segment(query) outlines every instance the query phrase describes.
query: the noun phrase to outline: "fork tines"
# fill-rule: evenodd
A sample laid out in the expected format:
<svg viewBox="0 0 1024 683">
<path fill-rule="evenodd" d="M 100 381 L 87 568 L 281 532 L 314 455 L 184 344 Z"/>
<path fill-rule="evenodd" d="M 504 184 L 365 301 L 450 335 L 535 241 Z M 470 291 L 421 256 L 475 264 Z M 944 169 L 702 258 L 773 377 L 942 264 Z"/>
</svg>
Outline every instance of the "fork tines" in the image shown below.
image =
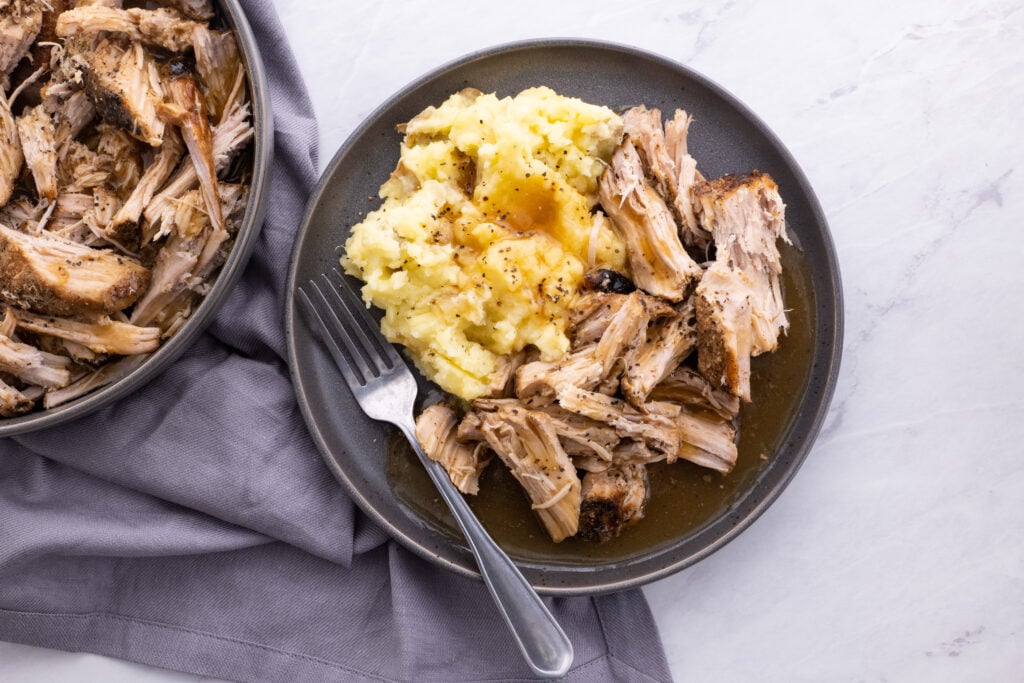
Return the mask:
<svg viewBox="0 0 1024 683">
<path fill-rule="evenodd" d="M 364 385 L 386 374 L 402 362 L 395 348 L 381 336 L 376 323 L 359 297 L 344 283 L 342 274 L 336 268 L 330 273 L 309 281 L 306 286 L 297 288 L 298 300 L 305 310 L 319 325 L 322 339 L 348 382 Z"/>
</svg>

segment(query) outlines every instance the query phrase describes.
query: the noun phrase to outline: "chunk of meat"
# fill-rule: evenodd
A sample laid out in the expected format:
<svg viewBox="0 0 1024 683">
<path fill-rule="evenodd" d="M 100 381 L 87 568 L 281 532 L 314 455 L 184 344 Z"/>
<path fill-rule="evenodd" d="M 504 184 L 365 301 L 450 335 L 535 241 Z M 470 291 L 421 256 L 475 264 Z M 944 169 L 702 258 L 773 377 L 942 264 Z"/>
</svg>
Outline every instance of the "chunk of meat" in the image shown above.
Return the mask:
<svg viewBox="0 0 1024 683">
<path fill-rule="evenodd" d="M 785 228 L 784 205 L 775 182 L 769 175 L 755 172 L 749 174 L 735 175 L 698 183 L 693 190 L 694 200 L 698 203 L 700 221 L 714 237 L 717 251 L 716 262 L 740 271 L 748 283 L 753 336 L 751 352 L 755 355 L 776 350 L 780 334 L 788 327 L 780 280 L 782 270 L 781 259 L 777 246 L 778 238 L 788 242 Z"/>
<path fill-rule="evenodd" d="M 130 134 L 152 146 L 159 147 L 162 143 L 165 125 L 158 115 L 158 107 L 165 97 L 155 63 L 140 43 L 104 38 L 91 50 L 84 50 L 76 54 L 83 65 L 83 74 L 86 92 L 101 116 L 106 120 L 127 130 Z"/>
<path fill-rule="evenodd" d="M 636 348 L 644 343 L 648 323 L 652 317 L 660 312 L 673 311 L 670 307 L 638 290 L 628 295 L 619 295 L 622 299 L 597 342 L 573 351 L 564 360 L 553 362 L 539 361 L 522 366 L 516 373 L 516 395 L 523 399 L 536 395 L 550 397 L 557 394 L 559 385 L 568 384 L 590 390 L 607 382 L 612 393 L 617 386 L 622 365 L 621 360 L 630 356 Z"/>
<path fill-rule="evenodd" d="M 24 157 L 18 133 L 17 124 L 5 97 L 0 96 L 0 206 L 6 204 L 13 194 L 14 188 L 24 162 Z"/>
<path fill-rule="evenodd" d="M 108 185 L 122 200 L 131 194 L 140 181 L 142 173 L 142 164 L 140 143 L 121 128 L 104 122 L 96 126 L 96 131 L 99 136 L 97 143 L 97 152 L 103 165 L 108 169 Z"/>
<path fill-rule="evenodd" d="M 625 295 L 605 292 L 587 292 L 580 297 L 570 310 L 570 329 L 574 348 L 597 342 L 604 333 L 613 318 L 626 299 Z"/>
<path fill-rule="evenodd" d="M 214 157 L 213 137 L 203 96 L 192 73 L 183 60 L 171 60 L 165 70 L 164 86 L 170 102 L 161 109 L 165 116 L 179 127 L 182 138 L 189 152 L 213 227 L 217 230 L 223 230 L 224 224 L 221 203 L 217 187 L 217 171 Z"/>
<path fill-rule="evenodd" d="M 5 417 L 14 417 L 25 413 L 31 410 L 35 402 L 18 390 L 0 379 L 0 416 Z"/>
<path fill-rule="evenodd" d="M 27 384 L 50 388 L 57 388 L 65 386 L 70 382 L 71 376 L 69 371 L 70 361 L 67 357 L 42 351 L 33 346 L 14 341 L 8 336 L 0 334 L 0 370 L 9 373 Z"/>
<path fill-rule="evenodd" d="M 0 74 L 7 77 L 27 54 L 42 26 L 44 3 L 38 0 L 9 0 L 0 6 Z"/>
<path fill-rule="evenodd" d="M 184 146 L 175 128 L 165 132 L 164 141 L 152 163 L 147 167 L 127 198 L 112 220 L 114 229 L 121 229 L 124 225 L 136 224 L 156 193 L 168 180 L 182 158 Z"/>
<path fill-rule="evenodd" d="M 610 167 L 601 176 L 599 183 L 600 200 L 616 231 L 626 244 L 629 254 L 629 260 L 635 284 L 646 292 L 674 302 L 682 301 L 702 273 L 700 266 L 687 254 L 680 241 L 676 224 L 666 203 L 646 181 L 641 159 L 630 139 L 627 135 L 623 142 L 613 154 Z"/>
<path fill-rule="evenodd" d="M 0 225 L 9 226 L 23 232 L 34 232 L 47 207 L 30 200 L 23 196 L 15 195 L 4 206 L 0 207 Z"/>
<path fill-rule="evenodd" d="M 107 185 L 110 178 L 110 171 L 108 166 L 100 155 L 83 143 L 78 141 L 72 141 L 68 146 L 66 154 L 59 159 L 57 166 L 57 184 L 62 193 L 91 194 L 94 188 Z"/>
<path fill-rule="evenodd" d="M 134 230 L 134 226 L 123 226 L 119 230 L 112 222 L 113 217 L 122 205 L 114 191 L 101 187 L 97 187 L 93 190 L 92 205 L 83 216 L 83 220 L 93 234 L 99 237 L 105 242 L 113 245 L 127 253 L 133 253 L 137 250 L 139 241 L 138 231 Z"/>
<path fill-rule="evenodd" d="M 657 109 L 647 109 L 644 104 L 627 110 L 623 115 L 624 130 L 638 151 L 649 182 L 670 208 L 674 208 L 675 201 L 678 193 L 678 178 L 675 166 L 675 162 L 668 152 L 662 121 L 661 111 Z"/>
<path fill-rule="evenodd" d="M 609 374 L 613 364 L 616 360 L 629 357 L 645 340 L 648 323 L 659 311 L 664 312 L 660 301 L 646 295 L 640 291 L 636 291 L 626 296 L 626 300 L 614 315 L 595 347 L 594 354 L 602 364 L 605 377 Z"/>
<path fill-rule="evenodd" d="M 572 352 L 560 361 L 536 361 L 524 364 L 515 371 L 515 394 L 523 400 L 535 397 L 547 400 L 553 399 L 557 387 L 564 384 L 593 388 L 599 384 L 605 374 L 605 367 L 595 354 L 596 344 L 592 344 Z"/>
<path fill-rule="evenodd" d="M 193 30 L 202 24 L 182 18 L 176 11 L 160 8 L 151 10 L 140 8 L 123 9 L 99 6 L 85 6 L 68 10 L 58 17 L 56 29 L 57 35 L 64 38 L 106 32 L 124 34 L 127 38 L 156 46 L 172 52 L 182 52 L 191 47 Z"/>
<path fill-rule="evenodd" d="M 96 116 L 96 110 L 84 91 L 76 89 L 70 82 L 51 82 L 43 87 L 42 105 L 53 121 L 54 131 L 54 143 L 59 160 L 63 158 L 77 137 Z"/>
<path fill-rule="evenodd" d="M 476 495 L 479 490 L 479 477 L 491 459 L 483 456 L 486 449 L 483 442 L 468 444 L 459 442 L 456 437 L 459 420 L 454 410 L 446 404 L 438 403 L 427 407 L 416 420 L 416 435 L 427 456 L 442 466 L 457 489 L 465 494 Z"/>
<path fill-rule="evenodd" d="M 750 288 L 742 272 L 729 266 L 726 262 L 715 262 L 705 274 L 696 291 L 696 312 L 698 331 L 698 369 L 714 385 L 726 389 L 743 400 L 750 401 L 750 359 L 753 348 L 753 338 L 751 316 Z"/>
<path fill-rule="evenodd" d="M 488 384 L 488 396 L 496 398 L 510 397 L 515 395 L 515 378 L 517 370 L 525 364 L 529 355 L 526 348 L 510 355 L 500 356 L 497 360 L 496 367 Z"/>
<path fill-rule="evenodd" d="M 688 367 L 680 366 L 655 387 L 650 396 L 651 400 L 675 402 L 692 410 L 713 413 L 723 420 L 731 421 L 738 415 L 740 408 L 739 399 L 735 395 L 712 386 L 704 376 Z"/>
<path fill-rule="evenodd" d="M 545 415 L 558 436 L 563 448 L 571 458 L 584 457 L 597 457 L 606 468 L 612 461 L 612 451 L 621 439 L 612 427 L 608 425 L 568 411 L 556 405 L 528 406 L 515 399 L 478 399 L 473 402 L 474 410 L 480 412 L 523 410 L 533 410 Z M 459 438 L 466 441 L 478 440 L 484 438 L 479 431 L 480 417 L 475 413 L 468 413 L 459 426 Z"/>
<path fill-rule="evenodd" d="M 47 409 L 66 403 L 97 389 L 118 381 L 137 369 L 151 356 L 147 353 L 124 357 L 107 363 L 101 367 L 77 379 L 66 387 L 54 390 L 48 390 L 43 397 L 43 407 Z"/>
<path fill-rule="evenodd" d="M 56 31 L 56 25 L 59 15 L 67 10 L 74 4 L 76 0 L 48 0 L 44 3 L 40 30 L 30 50 L 29 62 L 40 67 L 48 67 L 51 63 L 55 50 L 60 51 L 59 40 Z"/>
<path fill-rule="evenodd" d="M 132 312 L 131 321 L 136 324 L 148 325 L 155 321 L 163 309 L 178 297 L 181 292 L 204 286 L 207 277 L 218 263 L 217 259 L 221 246 L 230 238 L 227 231 L 213 228 L 205 208 L 204 200 L 198 191 L 194 190 L 186 194 L 173 208 L 175 210 L 163 219 L 165 225 L 171 227 L 171 236 L 158 254 L 153 268 L 152 282 L 147 292 L 138 302 Z M 237 193 L 222 193 L 225 199 L 237 199 Z"/>
<path fill-rule="evenodd" d="M 566 452 L 571 456 L 595 456 L 606 462 L 611 462 L 613 458 L 612 452 L 621 440 L 616 431 L 608 425 L 578 414 L 573 413 L 555 405 L 550 405 L 539 409 L 551 418 L 551 422 Z"/>
<path fill-rule="evenodd" d="M 250 108 L 240 98 L 229 103 L 225 116 L 213 130 L 213 149 L 215 165 L 217 173 L 222 172 L 253 136 L 254 131 L 248 120 Z M 167 183 L 145 208 L 142 215 L 153 225 L 159 225 L 162 219 L 184 195 L 198 185 L 199 178 L 194 164 L 180 164 L 177 171 Z M 167 235 L 167 229 L 161 225 L 155 236 Z"/>
<path fill-rule="evenodd" d="M 13 338 L 16 330 L 16 317 L 14 313 L 14 309 L 10 306 L 4 306 L 4 314 L 2 318 L 0 318 L 0 335 Z"/>
<path fill-rule="evenodd" d="M 162 338 L 166 339 L 177 333 L 192 314 L 200 299 L 200 295 L 193 290 L 187 289 L 178 292 L 161 308 L 152 321 L 151 325 L 158 327 L 162 330 Z"/>
<path fill-rule="evenodd" d="M 682 443 L 677 457 L 723 473 L 731 471 L 737 461 L 738 453 L 735 441 L 736 431 L 732 423 L 707 413 L 692 413 L 684 409 L 675 419 L 680 429 Z"/>
<path fill-rule="evenodd" d="M 531 501 L 533 509 L 553 540 L 559 542 L 576 534 L 578 529 L 581 498 L 581 483 L 569 457 L 564 451 L 552 426 L 543 414 L 517 408 L 482 414 L 480 428 L 488 444 L 498 455 L 525 490 Z"/>
<path fill-rule="evenodd" d="M 0 298 L 10 304 L 54 315 L 76 315 L 84 313 L 110 313 L 121 310 L 135 302 L 148 287 L 150 271 L 134 260 L 105 250 L 95 249 L 43 232 L 31 235 L 0 226 Z"/>
<path fill-rule="evenodd" d="M 623 530 L 643 518 L 648 497 L 648 484 L 645 465 L 640 464 L 625 464 L 597 472 L 588 472 L 582 479 L 582 497 L 579 536 L 587 540 L 605 542 L 620 535 Z"/>
<path fill-rule="evenodd" d="M 671 461 L 677 457 L 681 446 L 681 436 L 678 427 L 670 416 L 651 411 L 651 403 L 645 404 L 646 413 L 638 410 L 623 400 L 570 385 L 561 385 L 557 395 L 559 404 L 563 409 L 610 425 L 621 438 L 642 441 L 651 449 L 664 455 Z"/>
<path fill-rule="evenodd" d="M 655 386 L 676 369 L 695 347 L 697 342 L 697 327 L 693 296 L 675 308 L 672 315 L 660 318 L 647 327 L 646 339 L 627 355 L 621 385 L 623 396 L 636 407 L 641 407 Z"/>
<path fill-rule="evenodd" d="M 198 21 L 208 21 L 214 18 L 215 13 L 212 0 L 156 0 L 156 4 L 171 8 L 176 10 L 188 18 Z"/>
<path fill-rule="evenodd" d="M 20 140 L 26 163 L 33 176 L 38 194 L 49 199 L 55 199 L 57 195 L 57 166 L 58 156 L 56 147 L 55 130 L 53 121 L 42 104 L 28 110 L 17 119 L 18 136 Z"/>
<path fill-rule="evenodd" d="M 675 113 L 674 118 L 665 124 L 665 136 L 666 150 L 673 161 L 676 177 L 675 184 L 676 190 L 673 205 L 680 220 L 680 230 L 683 243 L 698 254 L 706 255 L 712 242 L 710 233 L 701 226 L 697 218 L 691 193 L 694 185 L 704 179 L 698 170 L 696 161 L 688 152 L 688 131 L 693 118 L 680 108 Z"/>
<path fill-rule="evenodd" d="M 215 125 L 222 120 L 228 103 L 233 99 L 233 90 L 244 90 L 244 70 L 232 32 L 212 30 L 205 26 L 197 26 L 193 31 L 193 43 L 197 69 L 212 121 Z"/>
<path fill-rule="evenodd" d="M 104 318 L 96 322 L 87 322 L 52 316 L 45 316 L 23 311 L 17 315 L 17 324 L 19 328 L 64 339 L 84 346 L 96 353 L 104 354 L 133 355 L 155 351 L 159 344 L 161 329 L 154 327 L 141 327 L 127 323 Z"/>
</svg>

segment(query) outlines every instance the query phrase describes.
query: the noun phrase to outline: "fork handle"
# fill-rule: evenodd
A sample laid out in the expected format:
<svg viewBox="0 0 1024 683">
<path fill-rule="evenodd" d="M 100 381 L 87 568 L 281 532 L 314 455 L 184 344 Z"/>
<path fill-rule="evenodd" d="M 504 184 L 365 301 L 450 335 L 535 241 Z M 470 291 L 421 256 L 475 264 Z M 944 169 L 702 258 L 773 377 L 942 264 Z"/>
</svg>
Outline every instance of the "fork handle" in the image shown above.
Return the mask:
<svg viewBox="0 0 1024 683">
<path fill-rule="evenodd" d="M 400 427 L 456 519 L 473 553 L 484 581 L 533 672 L 542 678 L 557 678 L 566 674 L 574 657 L 572 644 L 554 617 L 509 557 L 491 538 L 449 478 L 443 467 L 428 457 L 410 427 Z"/>
</svg>

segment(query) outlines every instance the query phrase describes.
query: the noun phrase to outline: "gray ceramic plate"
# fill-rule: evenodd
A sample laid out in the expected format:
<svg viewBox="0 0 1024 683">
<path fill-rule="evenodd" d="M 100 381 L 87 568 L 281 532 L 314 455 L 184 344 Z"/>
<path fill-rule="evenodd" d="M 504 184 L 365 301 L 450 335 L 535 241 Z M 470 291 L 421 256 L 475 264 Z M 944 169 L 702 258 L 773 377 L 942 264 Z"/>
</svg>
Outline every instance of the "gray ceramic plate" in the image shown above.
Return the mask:
<svg viewBox="0 0 1024 683">
<path fill-rule="evenodd" d="M 825 219 L 806 179 L 782 144 L 749 110 L 721 88 L 679 64 L 628 47 L 584 41 L 552 40 L 508 45 L 473 54 L 426 75 L 384 103 L 352 135 L 332 160 L 311 200 L 293 251 L 289 289 L 333 268 L 351 227 L 378 204 L 377 191 L 397 162 L 400 138 L 394 127 L 467 85 L 507 96 L 537 84 L 619 110 L 641 103 L 670 112 L 681 106 L 696 116 L 690 137 L 691 151 L 707 177 L 756 169 L 771 173 L 781 187 L 794 246 L 784 249 L 787 307 L 795 308 L 792 328 L 776 358 L 757 360 L 753 388 L 756 408 L 746 408 L 741 416 L 740 465 L 728 478 L 712 477 L 685 462 L 651 471 L 653 492 L 646 519 L 614 542 L 600 546 L 573 540 L 556 545 L 547 540 L 500 464 L 489 468 L 474 506 L 484 523 L 542 594 L 569 595 L 610 591 L 638 585 L 686 567 L 718 549 L 751 524 L 781 492 L 795 474 L 819 430 L 832 394 L 841 350 L 842 310 L 838 269 Z M 286 313 L 291 370 L 301 409 L 328 466 L 366 513 L 412 551 L 464 575 L 477 575 L 470 553 L 418 467 L 400 447 L 390 427 L 364 417 L 325 352 L 313 338 L 289 296 Z"/>
<path fill-rule="evenodd" d="M 200 334 L 243 271 L 259 235 L 266 207 L 265 200 L 269 187 L 273 150 L 273 122 L 265 71 L 253 33 L 237 0 L 219 0 L 219 18 L 226 27 L 235 31 L 247 73 L 255 135 L 250 145 L 253 167 L 250 199 L 233 248 L 209 292 L 184 326 L 136 370 L 121 380 L 75 400 L 49 410 L 33 412 L 16 418 L 0 419 L 0 438 L 50 427 L 84 416 L 146 384 L 183 353 Z"/>
</svg>

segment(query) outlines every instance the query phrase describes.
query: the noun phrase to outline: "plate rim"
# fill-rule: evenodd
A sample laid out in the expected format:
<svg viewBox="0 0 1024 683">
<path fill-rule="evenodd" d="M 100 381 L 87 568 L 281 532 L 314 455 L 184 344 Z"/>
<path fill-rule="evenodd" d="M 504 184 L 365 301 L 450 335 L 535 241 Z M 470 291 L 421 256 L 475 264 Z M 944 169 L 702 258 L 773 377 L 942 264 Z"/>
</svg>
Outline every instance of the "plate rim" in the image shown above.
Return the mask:
<svg viewBox="0 0 1024 683">
<path fill-rule="evenodd" d="M 312 191 L 297 231 L 289 259 L 284 311 L 288 367 L 300 411 L 321 458 L 355 503 L 392 538 L 414 553 L 460 575 L 481 579 L 479 571 L 441 556 L 422 543 L 404 533 L 372 506 L 330 454 L 331 450 L 317 424 L 297 370 L 298 360 L 295 342 L 296 318 L 294 300 L 299 257 L 314 213 L 347 152 L 379 117 L 402 99 L 405 93 L 426 84 L 451 70 L 506 53 L 553 48 L 584 48 L 620 53 L 654 62 L 678 72 L 711 91 L 750 122 L 778 153 L 806 196 L 808 207 L 820 232 L 828 267 L 828 281 L 834 293 L 831 319 L 827 323 L 832 332 L 822 391 L 822 399 L 811 417 L 806 437 L 792 455 L 793 464 L 785 473 L 738 522 L 698 551 L 676 561 L 629 578 L 582 586 L 563 586 L 532 582 L 539 594 L 564 597 L 608 593 L 637 587 L 678 572 L 704 559 L 722 548 L 751 526 L 778 498 L 802 466 L 821 431 L 835 392 L 844 344 L 844 297 L 838 259 L 827 218 L 810 181 L 788 148 L 760 117 L 728 90 L 706 76 L 679 62 L 653 52 L 618 42 L 584 38 L 556 38 L 511 41 L 475 50 L 445 62 L 401 86 L 362 119 L 333 154 Z M 655 559 L 674 547 L 670 545 L 641 558 L 643 562 Z M 518 566 L 537 567 L 542 566 L 529 562 L 517 562 Z M 781 435 L 783 444 L 788 438 L 788 430 Z M 591 571 L 597 576 L 602 568 L 596 567 Z"/>
</svg>

